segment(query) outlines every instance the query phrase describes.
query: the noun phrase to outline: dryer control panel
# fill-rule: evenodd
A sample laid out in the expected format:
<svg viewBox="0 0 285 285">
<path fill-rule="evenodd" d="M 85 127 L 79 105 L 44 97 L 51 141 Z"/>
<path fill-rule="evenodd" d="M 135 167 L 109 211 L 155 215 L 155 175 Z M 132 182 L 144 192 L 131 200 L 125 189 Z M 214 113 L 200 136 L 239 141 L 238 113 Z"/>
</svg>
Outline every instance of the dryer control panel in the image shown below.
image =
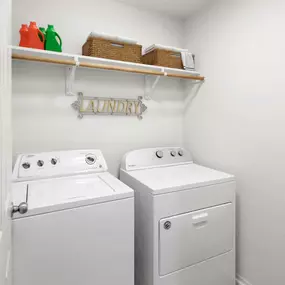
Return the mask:
<svg viewBox="0 0 285 285">
<path fill-rule="evenodd" d="M 33 154 L 23 154 L 18 156 L 13 173 L 13 180 L 18 181 L 49 178 L 60 176 L 64 176 L 87 173 L 102 172 L 107 171 L 107 165 L 102 153 L 100 150 L 73 150 L 69 151 L 48 152 Z"/>
<path fill-rule="evenodd" d="M 190 152 L 180 147 L 162 147 L 160 148 L 154 148 L 142 149 L 129 152 L 125 155 L 122 161 L 121 165 L 121 169 L 128 171 L 133 170 L 163 166 L 181 164 L 190 163 L 194 163 Z"/>
</svg>

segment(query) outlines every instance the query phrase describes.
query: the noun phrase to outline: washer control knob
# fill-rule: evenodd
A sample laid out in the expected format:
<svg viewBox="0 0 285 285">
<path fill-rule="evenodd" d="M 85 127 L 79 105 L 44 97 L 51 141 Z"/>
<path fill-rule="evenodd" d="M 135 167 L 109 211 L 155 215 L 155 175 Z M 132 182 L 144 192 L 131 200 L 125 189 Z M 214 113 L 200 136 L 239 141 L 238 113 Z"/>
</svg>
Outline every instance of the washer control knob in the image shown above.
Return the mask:
<svg viewBox="0 0 285 285">
<path fill-rule="evenodd" d="M 29 169 L 30 167 L 30 163 L 26 162 L 22 164 L 22 167 L 25 169 Z"/>
<path fill-rule="evenodd" d="M 96 157 L 93 155 L 87 155 L 85 158 L 86 163 L 90 165 L 93 165 L 96 161 Z"/>
<path fill-rule="evenodd" d="M 41 167 L 44 165 L 44 161 L 42 160 L 38 160 L 37 164 L 40 168 Z"/>
<path fill-rule="evenodd" d="M 174 150 L 170 152 L 171 156 L 174 157 L 176 156 L 176 150 L 175 152 Z"/>
<path fill-rule="evenodd" d="M 184 155 L 183 150 L 179 150 L 178 153 L 179 156 L 183 156 Z"/>
<path fill-rule="evenodd" d="M 156 154 L 157 157 L 159 158 L 163 158 L 163 151 L 157 151 Z"/>
<path fill-rule="evenodd" d="M 52 158 L 51 161 L 51 162 L 52 165 L 56 165 L 57 163 L 57 159 L 56 158 Z"/>
</svg>

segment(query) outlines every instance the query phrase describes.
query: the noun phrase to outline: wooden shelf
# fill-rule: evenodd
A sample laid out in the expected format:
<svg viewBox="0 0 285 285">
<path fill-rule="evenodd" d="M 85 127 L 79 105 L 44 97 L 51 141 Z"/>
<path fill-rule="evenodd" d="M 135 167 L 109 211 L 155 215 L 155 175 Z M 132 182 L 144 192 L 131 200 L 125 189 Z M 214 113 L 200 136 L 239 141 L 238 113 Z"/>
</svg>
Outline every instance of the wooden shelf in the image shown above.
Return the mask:
<svg viewBox="0 0 285 285">
<path fill-rule="evenodd" d="M 26 48 L 12 46 L 12 59 L 17 60 L 22 60 L 55 64 L 63 65 L 68 66 L 77 66 L 85 68 L 93 68 L 97 69 L 133 73 L 148 75 L 161 76 L 184 79 L 202 81 L 206 79 L 195 71 L 189 71 L 177 69 L 147 65 L 121 61 L 98 58 L 72 54 L 52 52 L 48 51 Z"/>
</svg>

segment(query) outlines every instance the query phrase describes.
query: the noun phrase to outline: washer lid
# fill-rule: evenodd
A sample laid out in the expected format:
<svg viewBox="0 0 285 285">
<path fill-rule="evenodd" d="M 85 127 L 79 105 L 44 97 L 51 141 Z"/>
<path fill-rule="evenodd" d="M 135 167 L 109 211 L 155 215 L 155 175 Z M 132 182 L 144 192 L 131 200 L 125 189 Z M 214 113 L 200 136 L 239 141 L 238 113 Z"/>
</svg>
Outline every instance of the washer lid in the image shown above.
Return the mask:
<svg viewBox="0 0 285 285">
<path fill-rule="evenodd" d="M 27 183 L 23 182 L 15 183 L 13 186 L 13 195 L 14 205 L 18 205 L 22 202 L 27 202 L 28 206 L 28 212 L 23 215 L 16 213 L 13 218 L 19 218 L 27 216 L 74 208 L 84 206 L 131 197 L 133 196 L 133 190 L 114 177 L 110 174 L 106 172 L 98 175 L 86 175 L 74 177 L 51 179 L 46 180 L 34 181 Z"/>
<path fill-rule="evenodd" d="M 188 164 L 171 166 L 167 167 L 162 167 L 132 171 L 126 172 L 131 176 L 149 188 L 154 194 L 158 194 L 171 192 L 215 184 L 235 180 L 234 176 L 229 174 L 218 171 L 198 165 L 193 163 Z"/>
</svg>

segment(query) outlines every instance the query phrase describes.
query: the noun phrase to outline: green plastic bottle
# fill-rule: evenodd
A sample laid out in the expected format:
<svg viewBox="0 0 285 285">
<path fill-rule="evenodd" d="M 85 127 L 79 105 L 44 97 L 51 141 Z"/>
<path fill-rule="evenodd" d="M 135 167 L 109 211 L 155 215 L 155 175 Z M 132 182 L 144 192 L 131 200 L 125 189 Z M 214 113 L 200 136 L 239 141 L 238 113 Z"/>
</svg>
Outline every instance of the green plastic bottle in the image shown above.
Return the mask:
<svg viewBox="0 0 285 285">
<path fill-rule="evenodd" d="M 48 25 L 48 27 L 46 31 L 46 36 L 45 49 L 47 50 L 59 52 L 62 52 L 62 41 L 59 35 L 58 34 L 55 30 L 53 25 Z"/>
</svg>

